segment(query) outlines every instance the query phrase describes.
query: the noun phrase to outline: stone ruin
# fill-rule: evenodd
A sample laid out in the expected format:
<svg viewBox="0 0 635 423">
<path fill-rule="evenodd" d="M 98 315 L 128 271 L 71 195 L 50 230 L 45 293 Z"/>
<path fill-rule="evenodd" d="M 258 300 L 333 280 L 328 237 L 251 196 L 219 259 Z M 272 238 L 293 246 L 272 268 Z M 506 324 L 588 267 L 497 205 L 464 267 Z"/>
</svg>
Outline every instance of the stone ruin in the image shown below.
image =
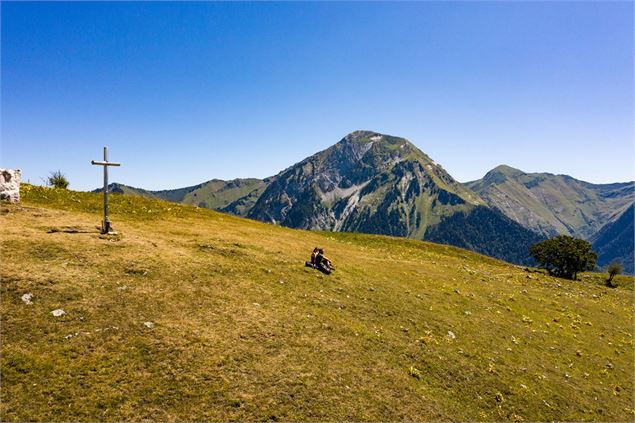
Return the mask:
<svg viewBox="0 0 635 423">
<path fill-rule="evenodd" d="M 11 202 L 20 202 L 20 189 L 21 171 L 18 169 L 8 169 L 0 168 L 0 200 L 7 200 Z"/>
</svg>

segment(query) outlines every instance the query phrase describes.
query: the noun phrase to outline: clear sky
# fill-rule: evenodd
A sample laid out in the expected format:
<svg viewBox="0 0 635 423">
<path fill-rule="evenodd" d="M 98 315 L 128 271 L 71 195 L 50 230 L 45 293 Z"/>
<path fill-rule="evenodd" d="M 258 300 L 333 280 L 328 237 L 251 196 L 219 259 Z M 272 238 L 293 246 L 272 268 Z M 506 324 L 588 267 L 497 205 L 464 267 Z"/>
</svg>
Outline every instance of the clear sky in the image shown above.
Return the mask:
<svg viewBox="0 0 635 423">
<path fill-rule="evenodd" d="M 101 171 L 89 163 L 101 157 L 103 144 L 110 146 L 110 159 L 124 164 L 111 172 L 111 180 L 149 189 L 184 187 L 215 178 L 267 177 L 334 143 L 353 130 L 367 129 L 408 138 L 460 181 L 478 179 L 495 166 L 503 163 L 530 172 L 562 173 L 595 183 L 633 180 L 634 107 L 633 102 L 633 2 L 432 2 L 408 3 L 16 3 L 1 2 L 2 137 L 1 166 L 22 168 L 24 179 L 38 182 L 52 170 L 62 169 L 75 189 L 94 189 L 102 183 Z"/>
</svg>

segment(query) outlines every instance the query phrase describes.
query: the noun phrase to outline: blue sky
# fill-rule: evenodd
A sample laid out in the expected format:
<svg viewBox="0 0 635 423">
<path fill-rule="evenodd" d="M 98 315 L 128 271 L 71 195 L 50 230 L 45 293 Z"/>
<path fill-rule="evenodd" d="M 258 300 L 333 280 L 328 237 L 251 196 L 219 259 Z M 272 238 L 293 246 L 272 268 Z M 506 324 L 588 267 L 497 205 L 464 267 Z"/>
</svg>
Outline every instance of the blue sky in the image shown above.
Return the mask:
<svg viewBox="0 0 635 423">
<path fill-rule="evenodd" d="M 214 178 L 267 177 L 334 143 L 353 130 L 368 129 L 408 138 L 460 181 L 477 179 L 502 162 L 529 172 L 563 173 L 595 183 L 633 180 L 633 2 L 250 3 L 17 3 L 1 2 L 2 142 L 0 166 L 21 168 L 25 179 L 38 182 L 52 170 L 62 169 L 75 189 L 92 189 L 100 185 L 102 174 L 89 160 L 101 158 L 102 145 L 109 145 L 111 159 L 124 164 L 111 172 L 111 180 L 150 189 L 183 187 Z"/>
</svg>

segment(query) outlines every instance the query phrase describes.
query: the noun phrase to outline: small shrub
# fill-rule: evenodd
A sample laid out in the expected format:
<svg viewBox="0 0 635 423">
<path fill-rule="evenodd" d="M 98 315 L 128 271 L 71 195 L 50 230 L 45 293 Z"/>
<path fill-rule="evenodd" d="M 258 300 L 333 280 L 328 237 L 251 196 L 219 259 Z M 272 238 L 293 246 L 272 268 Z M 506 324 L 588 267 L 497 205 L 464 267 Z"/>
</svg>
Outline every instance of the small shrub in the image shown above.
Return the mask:
<svg viewBox="0 0 635 423">
<path fill-rule="evenodd" d="M 614 263 L 609 264 L 607 268 L 607 271 L 609 275 L 608 279 L 606 281 L 606 285 L 609 287 L 617 287 L 617 284 L 613 284 L 613 278 L 617 275 L 621 274 L 623 272 L 623 268 L 622 264 L 617 262 L 612 262 Z"/>
<path fill-rule="evenodd" d="M 49 177 L 47 179 L 47 184 L 55 188 L 67 189 L 70 184 L 65 175 L 60 170 L 54 171 L 56 172 L 51 172 Z"/>
</svg>

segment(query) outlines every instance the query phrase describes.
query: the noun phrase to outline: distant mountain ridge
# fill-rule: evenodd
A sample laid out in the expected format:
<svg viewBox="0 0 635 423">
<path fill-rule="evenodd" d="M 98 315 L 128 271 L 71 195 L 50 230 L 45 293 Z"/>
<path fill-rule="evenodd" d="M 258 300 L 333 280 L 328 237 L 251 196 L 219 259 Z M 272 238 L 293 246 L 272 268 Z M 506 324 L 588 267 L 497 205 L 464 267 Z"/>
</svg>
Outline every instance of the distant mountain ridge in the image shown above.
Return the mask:
<svg viewBox="0 0 635 423">
<path fill-rule="evenodd" d="M 497 208 L 507 216 L 529 229 L 546 236 L 553 236 L 557 234 L 565 234 L 589 240 L 598 230 L 635 201 L 635 183 L 593 184 L 575 179 L 566 175 L 555 175 L 547 173 L 527 173 L 502 164 L 489 172 L 482 179 L 466 183 L 465 186 L 477 193 L 491 206 Z"/>
<path fill-rule="evenodd" d="M 596 185 L 567 176 L 544 173 L 526 173 L 505 165 L 498 166 L 479 180 L 461 184 L 429 157 L 406 139 L 370 131 L 354 131 L 332 146 L 307 158 L 272 177 L 261 179 L 212 180 L 198 185 L 174 190 L 149 191 L 112 183 L 113 192 L 147 196 L 209 208 L 259 220 L 296 228 L 373 233 L 423 239 L 457 246 L 518 263 L 529 263 L 528 248 L 534 243 L 559 233 L 590 239 L 602 228 L 617 220 L 635 200 L 635 182 Z M 616 249 L 606 247 L 603 259 L 610 260 Z M 628 226 L 620 221 L 619 229 Z"/>
<path fill-rule="evenodd" d="M 269 179 L 262 180 L 254 178 L 239 178 L 227 181 L 215 179 L 196 185 L 177 189 L 152 191 L 133 187 L 118 183 L 109 184 L 109 191 L 129 195 L 136 195 L 155 198 L 207 208 L 225 211 L 224 207 L 229 207 L 227 211 L 239 215 L 245 215 L 247 210 L 249 210 L 259 195 L 269 183 Z M 101 192 L 101 188 L 94 191 Z M 253 202 L 250 202 L 249 198 L 253 198 Z"/>
</svg>

